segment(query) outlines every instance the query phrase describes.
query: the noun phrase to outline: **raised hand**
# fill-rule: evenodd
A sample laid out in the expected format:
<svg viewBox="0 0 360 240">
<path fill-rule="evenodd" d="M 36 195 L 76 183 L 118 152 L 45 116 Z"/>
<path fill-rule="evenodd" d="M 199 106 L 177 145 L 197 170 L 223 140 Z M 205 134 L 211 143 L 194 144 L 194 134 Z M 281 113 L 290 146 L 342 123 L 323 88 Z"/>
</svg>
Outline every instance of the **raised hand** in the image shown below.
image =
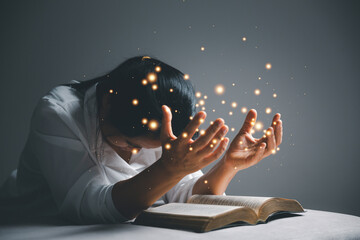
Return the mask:
<svg viewBox="0 0 360 240">
<path fill-rule="evenodd" d="M 281 145 L 282 139 L 282 135 L 283 129 L 282 124 L 282 120 L 280 120 L 280 115 L 278 112 L 274 117 L 271 125 L 266 131 L 265 137 L 257 139 L 254 138 L 251 133 L 251 130 L 255 123 L 257 117 L 257 113 L 255 109 L 251 109 L 248 113 L 246 117 L 245 121 L 242 127 L 239 132 L 231 143 L 229 148 L 226 153 L 224 158 L 225 162 L 236 170 L 244 169 L 252 166 L 256 164 L 264 158 L 271 154 L 276 152 L 277 146 Z"/>
<path fill-rule="evenodd" d="M 166 105 L 162 105 L 163 115 L 160 138 L 162 145 L 162 157 L 159 159 L 171 173 L 185 175 L 201 169 L 220 157 L 225 150 L 230 139 L 224 137 L 228 131 L 228 127 L 224 123 L 223 119 L 216 119 L 213 124 L 208 127 L 204 134 L 194 141 L 192 137 L 203 122 L 206 117 L 206 112 L 200 112 L 194 116 L 193 120 L 188 124 L 180 136 L 175 136 L 172 131 L 171 124 L 172 115 L 170 110 Z"/>
</svg>

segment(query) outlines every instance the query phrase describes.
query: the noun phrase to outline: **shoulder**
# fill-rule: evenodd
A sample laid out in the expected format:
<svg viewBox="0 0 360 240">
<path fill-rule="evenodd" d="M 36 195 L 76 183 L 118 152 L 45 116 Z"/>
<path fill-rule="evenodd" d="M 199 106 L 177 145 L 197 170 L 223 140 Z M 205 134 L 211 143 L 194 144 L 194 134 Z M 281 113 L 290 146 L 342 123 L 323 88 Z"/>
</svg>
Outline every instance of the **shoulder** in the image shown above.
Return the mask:
<svg viewBox="0 0 360 240">
<path fill-rule="evenodd" d="M 49 91 L 46 95 L 40 98 L 34 110 L 31 121 L 31 129 L 36 130 L 42 133 L 58 133 L 64 131 L 68 131 L 69 127 L 63 119 L 73 119 L 82 116 L 83 100 L 83 96 L 78 92 L 74 89 L 68 86 L 57 86 Z"/>
</svg>

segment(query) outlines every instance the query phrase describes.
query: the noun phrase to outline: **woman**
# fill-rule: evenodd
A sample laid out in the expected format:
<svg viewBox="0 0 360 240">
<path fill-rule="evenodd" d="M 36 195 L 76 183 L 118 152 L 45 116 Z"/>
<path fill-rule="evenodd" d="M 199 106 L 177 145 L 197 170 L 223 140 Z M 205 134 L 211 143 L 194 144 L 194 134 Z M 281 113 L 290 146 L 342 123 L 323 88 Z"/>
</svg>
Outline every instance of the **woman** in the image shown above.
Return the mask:
<svg viewBox="0 0 360 240">
<path fill-rule="evenodd" d="M 40 100 L 33 114 L 29 136 L 20 158 L 19 166 L 6 181 L 1 192 L 2 209 L 9 214 L 34 215 L 61 215 L 76 223 L 97 223 L 120 222 L 135 218 L 139 213 L 161 198 L 165 202 L 185 202 L 192 194 L 224 194 L 229 183 L 236 173 L 257 163 L 277 148 L 282 138 L 282 125 L 280 114 L 276 114 L 266 136 L 260 139 L 254 139 L 251 135 L 250 131 L 256 120 L 256 110 L 250 110 L 244 124 L 221 160 L 206 174 L 201 173 L 201 169 L 217 159 L 224 153 L 229 141 L 225 136 L 228 130 L 222 119 L 217 119 L 203 134 L 196 138 L 199 127 L 207 116 L 205 112 L 195 113 L 195 101 L 194 90 L 189 80 L 184 79 L 183 73 L 159 60 L 145 56 L 130 58 L 108 74 L 85 82 L 74 82 L 56 87 Z"/>
</svg>

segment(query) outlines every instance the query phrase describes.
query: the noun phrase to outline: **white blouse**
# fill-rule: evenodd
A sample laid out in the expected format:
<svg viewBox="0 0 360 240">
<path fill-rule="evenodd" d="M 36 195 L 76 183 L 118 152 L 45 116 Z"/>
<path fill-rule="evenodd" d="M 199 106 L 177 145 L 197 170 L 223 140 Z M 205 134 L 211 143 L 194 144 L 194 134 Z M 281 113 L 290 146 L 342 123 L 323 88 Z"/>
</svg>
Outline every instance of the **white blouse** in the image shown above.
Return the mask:
<svg viewBox="0 0 360 240">
<path fill-rule="evenodd" d="M 53 89 L 45 96 L 41 98 L 33 113 L 28 139 L 20 158 L 18 169 L 14 170 L 3 186 L 0 193 L 0 200 L 2 210 L 11 214 L 21 213 L 26 214 L 46 215 L 59 214 L 77 223 L 115 223 L 113 222 L 129 221 L 117 211 L 112 200 L 111 191 L 114 184 L 119 181 L 131 178 L 147 168 L 161 157 L 161 147 L 152 149 L 142 149 L 136 154 L 132 155 L 129 163 L 122 159 L 102 138 L 101 133 L 96 131 L 99 123 L 96 114 L 96 84 L 87 90 L 84 95 L 74 89 L 67 86 L 58 86 Z M 186 176 L 161 198 L 165 203 L 172 202 L 185 202 L 192 194 L 193 185 L 204 173 L 200 170 Z"/>
</svg>

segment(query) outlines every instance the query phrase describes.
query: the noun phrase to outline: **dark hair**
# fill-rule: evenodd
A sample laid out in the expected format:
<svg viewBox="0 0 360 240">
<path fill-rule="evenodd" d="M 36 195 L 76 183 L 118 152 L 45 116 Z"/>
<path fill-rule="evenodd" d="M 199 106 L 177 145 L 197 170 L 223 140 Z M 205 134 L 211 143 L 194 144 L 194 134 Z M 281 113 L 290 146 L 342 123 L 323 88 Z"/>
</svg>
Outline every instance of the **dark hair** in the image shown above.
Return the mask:
<svg viewBox="0 0 360 240">
<path fill-rule="evenodd" d="M 97 91 L 97 102 L 99 107 L 104 94 L 110 93 L 109 103 L 110 107 L 109 115 L 107 120 L 122 133 L 129 137 L 141 136 L 150 133 L 160 134 L 162 115 L 161 105 L 166 105 L 170 107 L 172 114 L 172 128 L 175 135 L 178 136 L 189 122 L 191 116 L 195 115 L 195 91 L 190 81 L 185 79 L 186 77 L 183 73 L 167 64 L 157 59 L 146 56 L 136 56 L 125 61 L 109 73 L 101 77 L 76 84 L 69 84 L 78 90 L 84 90 L 98 82 Z M 148 123 L 152 120 L 158 122 L 158 128 L 155 130 L 149 128 Z M 138 100 L 138 104 L 133 104 L 134 99 Z M 160 67 L 160 71 L 156 71 L 155 67 Z M 150 79 L 151 74 L 156 80 Z M 147 124 L 142 120 L 146 118 Z"/>
</svg>

